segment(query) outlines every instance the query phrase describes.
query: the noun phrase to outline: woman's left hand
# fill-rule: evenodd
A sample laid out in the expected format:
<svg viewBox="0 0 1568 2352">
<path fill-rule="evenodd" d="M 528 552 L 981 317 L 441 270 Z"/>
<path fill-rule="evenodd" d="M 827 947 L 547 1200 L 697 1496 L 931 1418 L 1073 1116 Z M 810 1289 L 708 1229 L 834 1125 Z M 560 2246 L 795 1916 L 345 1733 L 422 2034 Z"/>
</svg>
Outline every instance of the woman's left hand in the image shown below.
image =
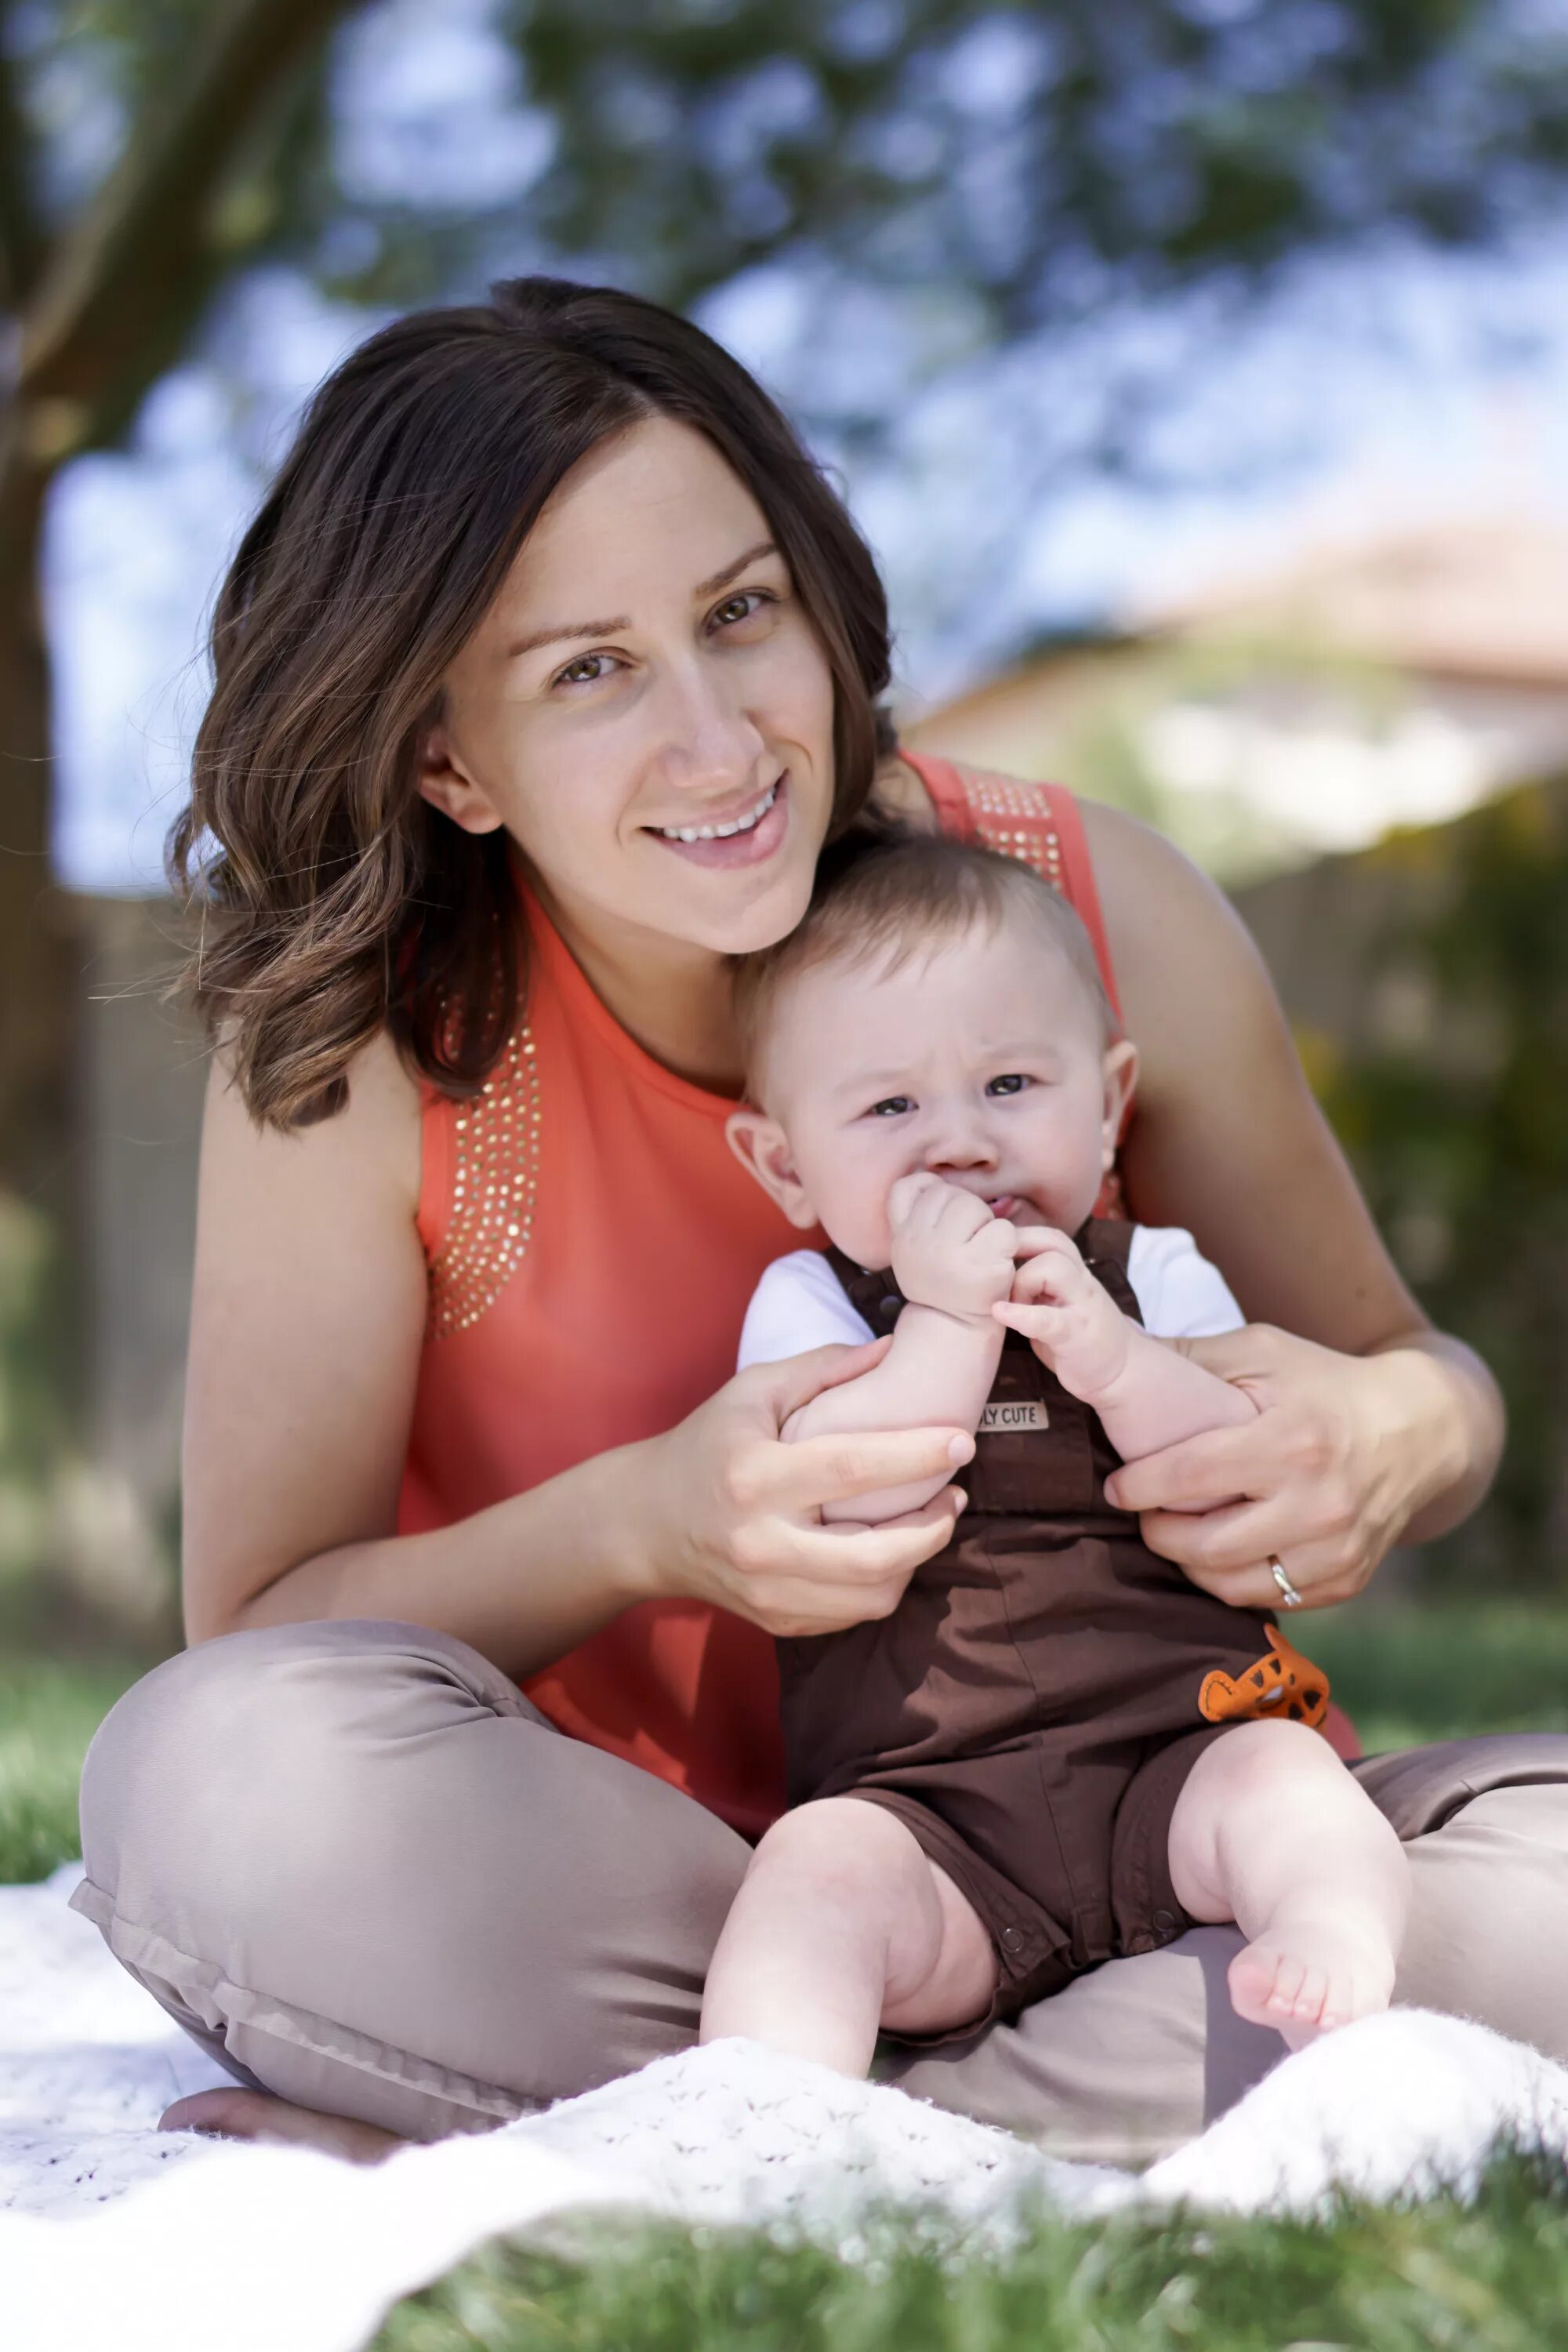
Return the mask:
<svg viewBox="0 0 1568 2352">
<path fill-rule="evenodd" d="M 1453 1481 L 1463 1438 L 1442 1369 L 1416 1347 L 1362 1358 L 1346 1356 L 1263 1324 L 1221 1336 L 1173 1343 L 1202 1366 L 1244 1390 L 1258 1409 L 1253 1423 L 1209 1432 L 1121 1468 L 1106 1486 L 1112 1505 L 1141 1514 L 1144 1540 L 1206 1591 L 1231 1605 L 1278 1610 L 1281 1594 L 1268 1562 L 1275 1557 L 1309 1609 L 1355 1597 L 1416 1514 Z"/>
</svg>

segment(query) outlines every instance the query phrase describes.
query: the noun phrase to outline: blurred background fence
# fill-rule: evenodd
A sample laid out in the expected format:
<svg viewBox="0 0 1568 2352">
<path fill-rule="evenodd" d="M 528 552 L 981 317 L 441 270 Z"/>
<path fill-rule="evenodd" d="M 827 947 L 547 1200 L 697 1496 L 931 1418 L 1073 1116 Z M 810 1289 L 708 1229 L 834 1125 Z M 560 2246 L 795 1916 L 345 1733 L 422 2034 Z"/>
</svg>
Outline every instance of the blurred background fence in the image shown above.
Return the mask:
<svg viewBox="0 0 1568 2352">
<path fill-rule="evenodd" d="M 188 1020 L 160 993 L 179 946 L 157 864 L 202 687 L 198 623 L 217 572 L 303 395 L 342 351 L 394 311 L 540 267 L 631 285 L 688 309 L 763 375 L 842 480 L 888 573 L 900 638 L 899 710 L 912 740 L 1113 799 L 1160 824 L 1233 889 L 1274 971 L 1312 1074 L 1405 1269 L 1434 1313 L 1486 1351 L 1507 1386 L 1516 1433 L 1496 1497 L 1420 1571 L 1456 1589 L 1560 1590 L 1568 1518 L 1568 10 L 1551 0 L 0 0 L 0 1623 L 171 1639 L 178 1414 L 203 1055 Z"/>
</svg>

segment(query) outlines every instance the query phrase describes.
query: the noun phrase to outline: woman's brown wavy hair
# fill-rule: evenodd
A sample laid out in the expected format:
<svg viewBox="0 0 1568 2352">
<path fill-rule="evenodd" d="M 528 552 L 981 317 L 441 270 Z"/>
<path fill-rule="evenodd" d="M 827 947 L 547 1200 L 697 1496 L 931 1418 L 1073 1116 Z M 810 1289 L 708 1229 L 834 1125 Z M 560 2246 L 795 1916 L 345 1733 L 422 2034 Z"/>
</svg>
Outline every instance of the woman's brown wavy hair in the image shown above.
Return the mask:
<svg viewBox="0 0 1568 2352">
<path fill-rule="evenodd" d="M 574 466 L 605 438 L 658 415 L 705 433 L 758 500 L 821 640 L 835 679 L 836 836 L 858 814 L 892 736 L 876 705 L 890 673 L 887 603 L 872 557 L 838 499 L 778 408 L 735 359 L 680 316 L 625 292 L 534 277 L 496 285 L 487 304 L 415 312 L 371 337 L 322 383 L 222 586 L 210 635 L 215 686 L 195 747 L 191 798 L 168 839 L 170 877 L 201 917 L 187 981 L 211 1034 L 221 1028 L 242 1094 L 256 1120 L 289 1130 L 339 1110 L 352 1058 L 384 1027 L 416 1070 L 450 1095 L 471 1094 L 496 1060 L 516 1019 L 521 982 L 517 905 L 506 833 L 471 837 L 426 803 L 417 790 L 418 738 L 438 712 L 443 673 L 486 611 L 542 507 Z"/>
</svg>

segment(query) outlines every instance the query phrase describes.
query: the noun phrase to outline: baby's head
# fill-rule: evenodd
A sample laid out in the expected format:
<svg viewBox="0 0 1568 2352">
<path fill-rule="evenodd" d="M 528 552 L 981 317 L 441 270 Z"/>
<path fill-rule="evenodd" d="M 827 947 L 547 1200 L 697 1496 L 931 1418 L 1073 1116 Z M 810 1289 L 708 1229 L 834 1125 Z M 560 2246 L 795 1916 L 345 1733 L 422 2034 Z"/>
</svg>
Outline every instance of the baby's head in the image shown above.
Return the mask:
<svg viewBox="0 0 1568 2352">
<path fill-rule="evenodd" d="M 1119 1034 L 1083 923 L 1049 884 L 1016 860 L 935 837 L 902 834 L 858 852 L 822 882 L 800 927 L 775 946 L 737 961 L 734 984 L 747 1069 L 747 1102 L 728 1122 L 731 1143 L 745 1164 L 797 1227 L 821 1225 L 847 1256 L 870 1268 L 889 1265 L 888 1192 L 900 1176 L 929 1170 L 982 1196 L 1000 1216 L 1073 1232 L 1092 1209 L 1113 1155 L 1137 1064 L 1134 1047 Z"/>
</svg>

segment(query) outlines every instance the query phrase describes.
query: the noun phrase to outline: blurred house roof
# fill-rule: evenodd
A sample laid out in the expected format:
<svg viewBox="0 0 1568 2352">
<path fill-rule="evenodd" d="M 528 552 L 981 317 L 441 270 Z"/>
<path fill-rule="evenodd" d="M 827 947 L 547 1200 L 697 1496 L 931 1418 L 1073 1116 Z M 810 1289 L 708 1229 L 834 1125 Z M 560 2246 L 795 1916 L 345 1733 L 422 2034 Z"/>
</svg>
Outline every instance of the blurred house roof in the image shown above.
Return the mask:
<svg viewBox="0 0 1568 2352">
<path fill-rule="evenodd" d="M 905 728 L 910 745 L 1025 777 L 1052 775 L 1152 817 L 1214 871 L 1233 881 L 1372 842 L 1394 825 L 1439 823 L 1517 783 L 1568 771 L 1568 525 L 1501 520 L 1454 522 L 1295 552 L 1275 568 L 1237 574 L 1182 602 L 1131 616 L 1121 635 L 1045 650 Z"/>
<path fill-rule="evenodd" d="M 1147 615 L 1143 628 L 1162 637 L 1260 625 L 1278 637 L 1289 634 L 1409 673 L 1568 689 L 1568 525 L 1509 520 L 1435 525 L 1373 541 L 1327 546 L 1279 571 L 1235 578 L 1183 604 Z"/>
</svg>

